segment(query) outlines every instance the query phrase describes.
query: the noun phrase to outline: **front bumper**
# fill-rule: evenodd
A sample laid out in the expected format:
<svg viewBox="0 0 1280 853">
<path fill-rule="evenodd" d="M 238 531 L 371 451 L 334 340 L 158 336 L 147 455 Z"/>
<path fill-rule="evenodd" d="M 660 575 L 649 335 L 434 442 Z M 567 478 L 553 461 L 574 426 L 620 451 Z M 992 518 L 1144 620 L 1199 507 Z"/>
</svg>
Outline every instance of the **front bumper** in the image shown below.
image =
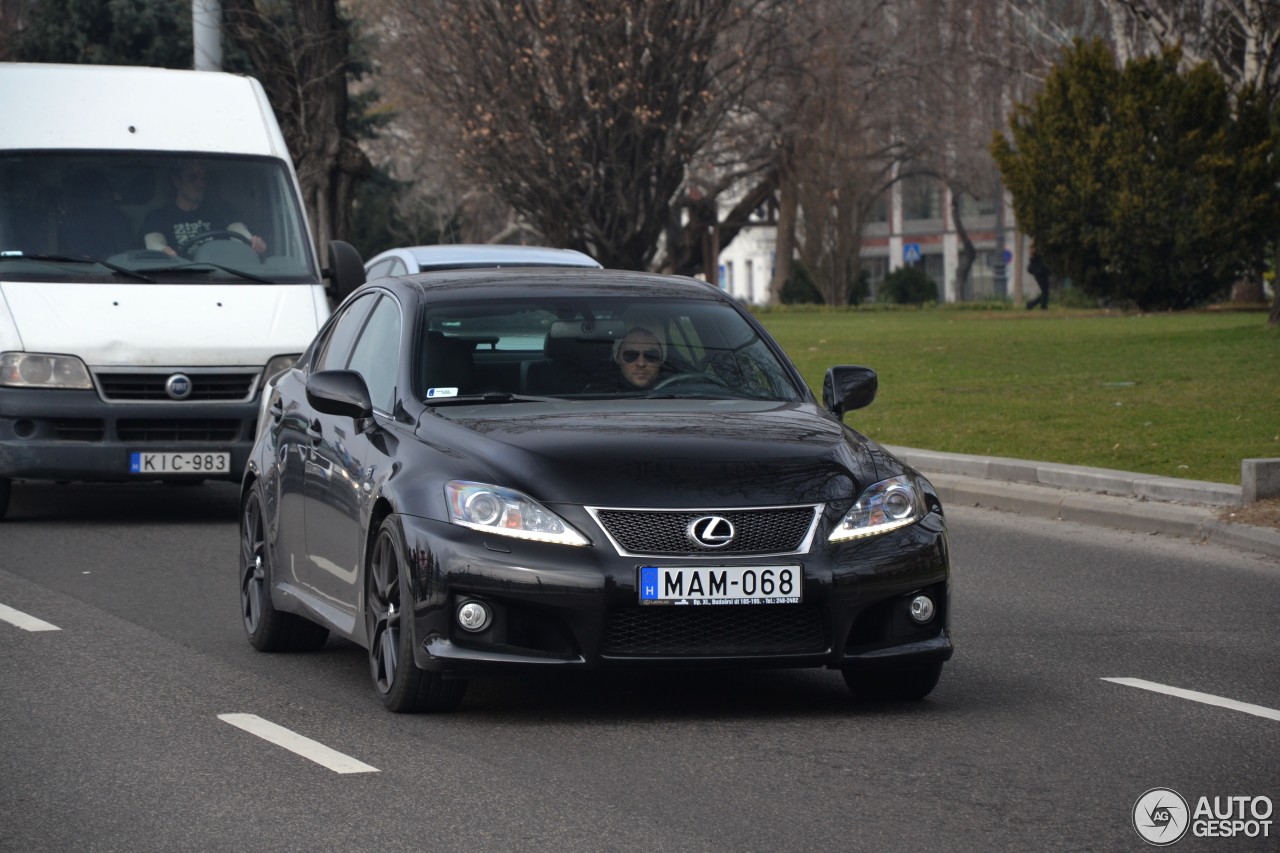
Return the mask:
<svg viewBox="0 0 1280 853">
<path fill-rule="evenodd" d="M 239 482 L 254 441 L 257 402 L 206 402 L 106 403 L 92 390 L 33 390 L 0 388 L 0 478 L 78 481 L 121 481 L 165 478 L 130 473 L 130 454 L 136 452 L 230 453 L 230 464 L 225 475 L 205 475 Z"/>
<path fill-rule="evenodd" d="M 950 659 L 953 649 L 949 629 L 949 558 L 944 520 L 933 512 L 917 524 L 872 539 L 829 545 L 823 532 L 807 554 L 786 558 L 726 559 L 714 565 L 750 566 L 792 562 L 803 569 L 803 594 L 801 604 L 688 606 L 639 604 L 638 579 L 641 565 L 690 565 L 689 559 L 620 557 L 607 543 L 581 548 L 509 540 L 426 519 L 402 517 L 410 566 L 416 663 L 422 668 L 461 676 L 533 668 L 629 668 L 694 666 L 871 668 Z M 482 632 L 468 633 L 457 624 L 457 608 L 470 599 L 482 600 L 494 616 Z M 909 615 L 910 598 L 922 593 L 932 597 L 937 612 L 926 625 L 917 625 Z"/>
</svg>

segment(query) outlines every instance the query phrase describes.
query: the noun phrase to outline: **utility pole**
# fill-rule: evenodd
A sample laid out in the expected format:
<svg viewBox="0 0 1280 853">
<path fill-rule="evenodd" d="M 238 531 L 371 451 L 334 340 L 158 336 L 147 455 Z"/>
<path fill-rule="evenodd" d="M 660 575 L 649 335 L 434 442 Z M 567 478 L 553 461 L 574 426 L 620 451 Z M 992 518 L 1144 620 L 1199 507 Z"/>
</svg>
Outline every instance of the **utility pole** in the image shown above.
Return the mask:
<svg viewBox="0 0 1280 853">
<path fill-rule="evenodd" d="M 220 71 L 222 67 L 221 24 L 221 7 L 220 0 L 192 0 L 192 14 L 194 57 L 193 68 L 198 71 Z"/>
</svg>

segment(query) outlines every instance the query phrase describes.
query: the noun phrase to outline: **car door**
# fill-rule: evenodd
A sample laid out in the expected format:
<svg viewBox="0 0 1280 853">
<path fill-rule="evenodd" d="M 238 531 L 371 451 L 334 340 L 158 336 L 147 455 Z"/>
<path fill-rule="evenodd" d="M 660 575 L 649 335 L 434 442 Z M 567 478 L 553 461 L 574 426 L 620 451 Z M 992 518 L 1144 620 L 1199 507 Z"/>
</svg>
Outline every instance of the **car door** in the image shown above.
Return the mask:
<svg viewBox="0 0 1280 853">
<path fill-rule="evenodd" d="M 334 607 L 344 620 L 353 620 L 358 606 L 358 566 L 364 534 L 361 526 L 364 509 L 373 496 L 373 486 L 389 462 L 383 433 L 376 427 L 362 433 L 351 417 L 327 415 L 312 411 L 309 432 L 312 447 L 306 473 L 304 508 L 311 573 L 310 585 L 325 605 Z M 398 303 L 388 295 L 380 296 L 352 345 L 349 357 L 343 367 L 360 373 L 368 386 L 376 420 L 386 421 L 395 405 L 402 322 Z"/>
<path fill-rule="evenodd" d="M 307 546 L 304 501 L 307 470 L 311 463 L 314 446 L 311 432 L 316 415 L 306 399 L 305 384 L 307 375 L 313 371 L 345 366 L 356 338 L 376 300 L 376 295 L 356 298 L 342 309 L 322 333 L 310 362 L 282 375 L 277 382 L 268 405 L 274 460 L 277 472 L 278 526 L 276 557 L 280 579 L 310 587 L 314 575 Z"/>
</svg>

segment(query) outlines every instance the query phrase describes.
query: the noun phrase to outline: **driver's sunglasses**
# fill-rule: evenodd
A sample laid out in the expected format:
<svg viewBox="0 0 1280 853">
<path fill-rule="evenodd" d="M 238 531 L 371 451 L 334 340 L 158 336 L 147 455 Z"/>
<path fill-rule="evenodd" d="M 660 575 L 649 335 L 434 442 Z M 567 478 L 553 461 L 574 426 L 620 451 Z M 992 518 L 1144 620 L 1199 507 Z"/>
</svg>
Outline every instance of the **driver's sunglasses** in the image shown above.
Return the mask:
<svg viewBox="0 0 1280 853">
<path fill-rule="evenodd" d="M 624 362 L 630 364 L 635 362 L 642 356 L 648 362 L 658 362 L 660 359 L 660 351 L 657 349 L 648 349 L 644 350 L 623 350 L 621 356 Z"/>
</svg>

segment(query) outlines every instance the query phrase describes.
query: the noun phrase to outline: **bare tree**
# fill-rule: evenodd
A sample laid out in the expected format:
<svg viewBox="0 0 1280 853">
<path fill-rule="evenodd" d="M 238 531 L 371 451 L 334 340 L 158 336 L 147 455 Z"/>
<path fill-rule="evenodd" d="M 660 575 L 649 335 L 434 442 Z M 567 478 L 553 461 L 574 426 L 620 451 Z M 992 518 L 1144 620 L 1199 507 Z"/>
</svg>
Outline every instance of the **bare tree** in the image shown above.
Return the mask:
<svg viewBox="0 0 1280 853">
<path fill-rule="evenodd" d="M 821 0 L 799 6 L 772 63 L 773 77 L 760 94 L 761 126 L 769 129 L 778 202 L 776 264 L 770 286 L 770 301 L 778 302 L 783 285 L 792 277 L 792 255 L 798 254 L 827 304 L 846 304 L 858 274 L 863 221 L 875 198 L 884 190 L 902 142 L 894 125 L 894 103 L 888 95 L 888 83 L 902 70 L 891 40 L 884 39 L 890 4 Z"/>
<path fill-rule="evenodd" d="M 294 160 L 307 212 L 323 258 L 329 240 L 347 237 L 351 205 L 357 182 L 369 174 L 369 161 L 357 143 L 348 121 L 348 72 L 351 60 L 347 25 L 339 13 L 337 0 L 222 0 L 227 29 L 248 56 L 269 97 Z"/>
<path fill-rule="evenodd" d="M 15 59 L 15 48 L 29 20 L 34 0 L 0 0 L 0 33 L 5 33 L 5 38 L 0 39 L 0 61 L 9 61 Z"/>
<path fill-rule="evenodd" d="M 403 53 L 405 90 L 436 119 L 435 140 L 448 146 L 474 185 L 493 191 L 548 242 L 589 252 L 607 266 L 645 268 L 654 262 L 662 237 L 672 235 L 673 209 L 689 186 L 690 167 L 704 157 L 717 133 L 740 104 L 768 53 L 761 44 L 770 32 L 771 15 L 786 5 L 774 0 L 650 0 L 621 4 L 607 0 L 532 0 L 518 4 L 495 0 L 394 0 L 390 4 L 402 33 L 419 49 Z"/>
</svg>

